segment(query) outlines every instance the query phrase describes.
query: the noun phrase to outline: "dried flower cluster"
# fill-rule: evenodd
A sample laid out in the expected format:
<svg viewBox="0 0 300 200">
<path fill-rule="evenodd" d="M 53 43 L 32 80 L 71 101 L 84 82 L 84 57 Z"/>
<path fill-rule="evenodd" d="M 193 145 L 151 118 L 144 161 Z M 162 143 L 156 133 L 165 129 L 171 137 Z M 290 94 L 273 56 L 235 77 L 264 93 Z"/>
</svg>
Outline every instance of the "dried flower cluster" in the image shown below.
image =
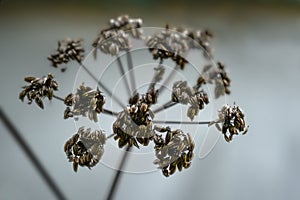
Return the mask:
<svg viewBox="0 0 300 200">
<path fill-rule="evenodd" d="M 118 144 L 120 148 L 121 148 L 127 144 L 130 146 L 136 146 L 138 149 L 139 147 L 138 143 L 142 145 L 147 146 L 152 138 L 153 140 L 154 133 L 152 125 L 152 120 L 154 117 L 154 113 L 150 109 L 149 104 L 145 103 L 143 99 L 138 98 L 136 103 L 131 105 L 118 114 L 117 118 L 113 125 L 113 132 L 116 134 L 114 138 L 116 140 L 118 140 Z"/>
<path fill-rule="evenodd" d="M 207 30 L 203 31 L 199 30 L 193 31 L 177 27 L 170 28 L 166 25 L 165 29 L 159 33 L 152 36 L 147 39 L 146 44 L 149 48 L 149 49 L 152 54 L 154 59 L 158 59 L 162 60 L 164 59 L 171 58 L 182 70 L 188 62 L 184 57 L 187 52 L 191 49 L 196 48 L 202 48 L 204 56 L 208 58 L 212 57 L 212 51 L 211 44 L 212 34 Z"/>
<path fill-rule="evenodd" d="M 34 99 L 34 101 L 40 108 L 44 109 L 43 98 L 47 97 L 50 101 L 53 97 L 53 91 L 59 90 L 58 89 L 58 83 L 54 80 L 52 79 L 54 78 L 52 74 L 48 74 L 47 76 L 40 78 L 30 76 L 26 77 L 25 78 L 24 80 L 30 84 L 28 86 L 24 86 L 23 89 L 19 95 L 19 99 L 23 101 L 26 96 L 30 105 Z"/>
<path fill-rule="evenodd" d="M 82 39 L 74 40 L 73 40 L 69 38 L 58 42 L 58 47 L 55 53 L 50 55 L 48 58 L 52 63 L 53 68 L 54 67 L 58 67 L 58 66 L 63 63 L 67 63 L 71 60 L 74 60 L 79 62 L 80 63 L 81 63 L 84 57 L 84 53 L 85 51 L 82 45 Z M 64 69 L 61 70 L 64 71 Z"/>
<path fill-rule="evenodd" d="M 129 36 L 131 35 L 135 38 L 141 38 L 143 33 L 141 28 L 142 24 L 142 20 L 140 19 L 133 19 L 128 16 L 129 15 L 123 15 L 125 16 L 121 16 L 116 19 L 111 19 L 109 25 L 110 25 L 108 28 L 101 31 L 98 36 L 93 43 L 93 47 L 95 47 L 94 56 L 96 57 L 97 48 L 98 49 L 107 54 L 116 55 L 118 55 L 120 51 L 128 51 L 131 47 L 130 40 Z"/>
<path fill-rule="evenodd" d="M 30 77 L 24 79 L 30 85 L 24 86 L 19 96 L 23 102 L 26 96 L 30 105 L 34 100 L 40 108 L 44 108 L 43 98 L 47 97 L 50 101 L 53 97 L 63 101 L 66 106 L 64 113 L 64 119 L 73 117 L 76 121 L 80 116 L 87 117 L 93 122 L 98 122 L 98 114 L 103 112 L 117 118 L 112 127 L 113 134 L 107 137 L 103 131 L 96 130 L 92 132 L 90 128 L 86 129 L 82 127 L 65 143 L 64 150 L 70 162 L 73 162 L 74 171 L 78 171 L 78 166 L 93 167 L 99 162 L 104 152 L 104 145 L 107 138 L 114 136 L 120 148 L 127 146 L 140 148 L 140 145 L 146 146 L 153 141 L 156 158 L 154 162 L 166 177 L 175 173 L 177 167 L 179 171 L 190 166 L 193 158 L 194 142 L 190 135 L 179 129 L 172 130 L 168 127 L 159 127 L 152 124 L 161 122 L 154 120 L 154 112 L 149 108 L 158 102 L 158 98 L 162 92 L 161 88 L 155 89 L 156 84 L 164 78 L 165 69 L 162 64 L 165 59 L 172 59 L 176 64 L 174 71 L 178 69 L 184 70 L 188 61 L 184 58 L 190 50 L 201 50 L 206 60 L 212 63 L 212 55 L 211 40 L 213 36 L 209 31 L 191 30 L 175 27 L 171 28 L 167 25 L 162 31 L 151 36 L 145 37 L 142 28 L 142 19 L 130 18 L 127 14 L 109 21 L 108 28 L 101 30 L 93 44 L 95 57 L 98 49 L 103 53 L 118 56 L 123 51 L 127 53 L 128 68 L 131 73 L 134 67 L 130 54 L 131 44 L 131 38 L 144 40 L 154 59 L 159 59 L 158 65 L 154 70 L 154 75 L 146 94 L 139 95 L 138 91 L 134 91 L 132 96 L 128 100 L 128 106 L 118 113 L 104 108 L 105 98 L 99 88 L 95 89 L 81 84 L 77 89 L 76 93 L 71 93 L 63 99 L 54 95 L 54 91 L 58 90 L 58 85 L 51 74 L 42 78 Z M 155 113 L 168 108 L 178 103 L 189 106 L 187 110 L 187 115 L 192 121 L 209 101 L 208 94 L 201 88 L 205 84 L 211 84 L 215 86 L 214 92 L 216 98 L 230 93 L 230 88 L 231 81 L 222 63 L 218 62 L 216 68 L 211 64 L 204 66 L 195 86 L 190 88 L 187 81 L 174 81 L 172 91 L 171 100 L 162 105 Z M 243 112 L 236 104 L 232 107 L 225 105 L 219 112 L 219 119 L 209 122 L 189 122 L 185 124 L 202 124 L 215 125 L 219 131 L 223 134 L 226 141 L 230 142 L 234 136 L 241 132 L 245 134 L 248 129 L 245 122 Z M 93 74 L 82 63 L 85 51 L 82 46 L 82 40 L 67 39 L 59 42 L 56 52 L 48 57 L 54 67 L 58 67 L 61 63 L 67 63 L 72 60 L 76 60 L 83 69 L 94 79 Z M 136 90 L 134 72 L 129 77 L 133 79 L 130 86 L 126 79 L 128 94 L 132 95 L 130 89 Z M 118 62 L 122 75 L 126 74 L 121 61 L 117 56 Z M 110 92 L 99 80 L 98 85 L 108 93 Z M 165 83 L 172 79 L 172 72 L 165 80 Z M 169 121 L 166 123 L 178 124 L 182 121 Z M 118 103 L 121 99 L 115 99 Z"/>
<path fill-rule="evenodd" d="M 196 92 L 194 88 L 188 86 L 186 81 L 178 81 L 174 83 L 172 91 L 172 101 L 177 103 L 186 104 L 190 104 L 190 107 L 188 108 L 187 115 L 192 121 L 196 115 L 197 116 L 200 110 L 204 109 L 204 105 L 209 103 L 209 99 L 207 93 L 202 90 L 201 91 L 197 91 Z"/>
<path fill-rule="evenodd" d="M 90 128 L 84 130 L 84 127 L 79 127 L 78 132 L 74 135 L 66 142 L 64 146 L 64 150 L 70 162 L 73 162 L 73 168 L 76 173 L 78 169 L 78 165 L 83 167 L 84 166 L 88 167 L 90 170 L 90 168 L 95 166 L 100 160 L 104 152 L 104 145 L 106 141 L 106 136 L 102 131 L 96 130 L 92 132 Z"/>
<path fill-rule="evenodd" d="M 202 30 L 198 30 L 193 32 L 188 30 L 187 35 L 193 39 L 192 46 L 194 48 L 199 48 L 199 46 L 204 49 L 203 54 L 204 56 L 208 58 L 211 58 L 212 56 L 212 48 L 211 43 L 213 36 L 213 34 L 208 30 L 200 31 Z"/>
<path fill-rule="evenodd" d="M 216 99 L 226 94 L 230 94 L 230 89 L 229 89 L 231 81 L 231 79 L 229 78 L 225 69 L 225 65 L 220 62 L 218 62 L 217 65 L 217 69 L 213 68 L 212 69 L 212 65 L 207 65 L 203 68 L 202 73 L 198 78 L 196 86 L 193 88 L 198 89 L 202 86 L 202 85 L 207 83 L 216 85 L 215 86 L 214 93 L 215 93 L 215 97 Z"/>
<path fill-rule="evenodd" d="M 66 109 L 64 113 L 64 118 L 67 119 L 67 118 L 81 115 L 85 117 L 88 116 L 89 119 L 94 121 L 97 122 L 98 118 L 97 114 L 99 114 L 104 111 L 103 110 L 103 106 L 105 103 L 105 99 L 98 87 L 96 91 L 91 88 L 83 84 L 81 85 L 80 85 L 75 94 L 70 93 L 65 99 L 64 102 L 68 107 Z M 71 110 L 70 106 L 73 106 L 73 109 Z"/>
<path fill-rule="evenodd" d="M 184 53 L 186 53 L 189 49 L 188 43 L 187 41 L 191 38 L 188 38 L 188 36 L 176 31 L 177 30 L 171 30 L 167 25 L 165 29 L 161 32 L 149 37 L 146 42 L 146 44 L 149 48 L 149 49 L 152 54 L 154 59 L 158 59 L 163 60 L 169 58 L 170 58 L 177 63 L 176 64 L 180 66 L 181 69 L 184 69 L 185 65 L 185 64 L 189 62 L 184 58 Z"/>
<path fill-rule="evenodd" d="M 244 113 L 239 107 L 234 104 L 233 108 L 227 105 L 224 105 L 219 112 L 219 119 L 212 121 L 209 125 L 215 124 L 218 129 L 224 134 L 224 137 L 227 142 L 230 142 L 233 138 L 234 135 L 238 135 L 239 132 L 242 132 L 243 135 L 247 133 L 248 129 L 248 127 L 245 122 L 244 117 L 245 117 Z M 222 123 L 222 128 L 220 127 L 218 123 Z"/>
<path fill-rule="evenodd" d="M 173 174 L 176 170 L 177 167 L 180 172 L 184 168 L 189 168 L 191 164 L 193 158 L 194 142 L 190 135 L 188 133 L 184 133 L 179 129 L 173 131 L 168 127 L 164 128 L 158 127 L 153 128 L 159 132 L 167 132 L 164 139 L 161 134 L 155 134 L 154 138 L 155 148 L 155 154 L 157 158 L 154 162 L 154 164 L 158 165 L 162 171 L 163 175 L 167 177 Z"/>
</svg>

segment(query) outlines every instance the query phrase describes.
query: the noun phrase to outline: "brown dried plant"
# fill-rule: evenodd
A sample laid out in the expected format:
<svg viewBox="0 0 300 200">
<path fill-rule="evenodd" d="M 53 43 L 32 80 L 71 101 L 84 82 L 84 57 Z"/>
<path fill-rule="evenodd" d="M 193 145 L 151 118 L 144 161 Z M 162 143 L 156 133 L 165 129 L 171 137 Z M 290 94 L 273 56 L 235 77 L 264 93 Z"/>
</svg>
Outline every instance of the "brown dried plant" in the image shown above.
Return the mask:
<svg viewBox="0 0 300 200">
<path fill-rule="evenodd" d="M 107 136 L 103 130 L 90 131 L 92 129 L 82 127 L 65 143 L 64 150 L 69 161 L 73 163 L 74 172 L 78 171 L 78 166 L 92 168 L 99 162 L 104 152 L 105 141 L 112 137 L 117 141 L 119 148 L 126 146 L 140 148 L 140 145 L 147 146 L 151 143 L 153 144 L 156 158 L 154 162 L 166 177 L 172 175 L 175 171 L 190 167 L 194 154 L 195 143 L 190 134 L 178 129 L 173 130 L 168 126 L 155 126 L 155 114 L 164 109 L 168 109 L 177 104 L 188 105 L 187 116 L 192 120 L 212 101 L 203 87 L 206 83 L 213 85 L 215 98 L 230 94 L 230 87 L 231 81 L 226 71 L 224 64 L 218 62 L 217 67 L 213 67 L 213 63 L 204 66 L 195 85 L 190 87 L 187 80 L 176 80 L 173 84 L 170 100 L 154 111 L 151 106 L 156 104 L 162 92 L 162 87 L 157 89 L 157 83 L 163 80 L 170 81 L 172 75 L 164 79 L 165 69 L 162 64 L 166 58 L 173 60 L 177 69 L 184 70 L 189 63 L 184 57 L 193 49 L 200 50 L 208 61 L 212 60 L 212 53 L 211 40 L 213 36 L 210 31 L 192 30 L 167 25 L 162 31 L 150 36 L 145 36 L 142 27 L 142 19 L 129 18 L 128 14 L 109 21 L 108 27 L 100 31 L 93 43 L 95 58 L 98 50 L 103 53 L 110 54 L 117 57 L 122 76 L 124 72 L 124 68 L 119 57 L 121 51 L 127 52 L 128 58 L 128 69 L 134 69 L 129 51 L 132 47 L 131 38 L 144 40 L 155 61 L 159 59 L 158 66 L 154 68 L 154 75 L 146 93 L 141 95 L 135 91 L 134 76 L 131 76 L 131 88 L 127 82 L 127 88 L 130 98 L 123 102 L 119 99 L 114 98 L 124 109 L 118 112 L 105 109 L 105 95 L 114 96 L 82 63 L 85 51 L 82 46 L 82 40 L 67 39 L 59 42 L 56 52 L 48 57 L 52 66 L 57 67 L 63 63 L 67 64 L 71 60 L 77 61 L 99 85 L 96 89 L 83 84 L 79 86 L 76 92 L 68 94 L 65 98 L 60 98 L 53 93 L 58 90 L 58 84 L 51 73 L 42 78 L 26 77 L 25 81 L 30 85 L 24 86 L 19 96 L 22 101 L 27 97 L 29 105 L 33 100 L 40 108 L 44 108 L 43 100 L 46 96 L 50 100 L 54 98 L 62 101 L 67 107 L 64 112 L 64 119 L 86 117 L 92 121 L 97 122 L 99 113 L 107 114 L 115 118 L 112 128 L 113 135 Z M 225 105 L 220 109 L 218 119 L 198 124 L 214 125 L 223 134 L 226 141 L 230 142 L 239 132 L 246 133 L 248 128 L 245 122 L 245 114 L 235 103 L 232 107 Z M 183 121 L 170 121 L 174 124 L 179 124 Z"/>
</svg>

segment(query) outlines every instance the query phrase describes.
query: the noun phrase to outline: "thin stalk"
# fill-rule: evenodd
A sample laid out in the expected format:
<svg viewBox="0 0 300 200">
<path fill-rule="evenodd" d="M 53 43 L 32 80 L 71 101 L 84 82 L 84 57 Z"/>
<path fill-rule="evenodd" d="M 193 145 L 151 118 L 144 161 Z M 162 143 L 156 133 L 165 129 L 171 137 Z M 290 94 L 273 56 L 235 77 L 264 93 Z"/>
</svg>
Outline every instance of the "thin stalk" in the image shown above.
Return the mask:
<svg viewBox="0 0 300 200">
<path fill-rule="evenodd" d="M 131 53 L 128 49 L 126 54 L 127 56 L 127 61 L 129 73 L 131 83 L 131 87 L 132 91 L 135 91 L 136 89 L 136 82 L 135 75 L 133 71 L 133 63 Z"/>
<path fill-rule="evenodd" d="M 127 151 L 125 151 L 119 166 L 118 169 L 118 170 L 115 175 L 114 179 L 110 188 L 110 190 L 106 199 L 108 200 L 112 200 L 113 199 L 115 194 L 117 190 L 118 184 L 122 175 L 122 169 L 123 169 L 125 165 L 127 160 L 127 156 L 128 156 L 131 149 L 132 148 L 128 145 L 127 144 L 126 150 Z"/>
<path fill-rule="evenodd" d="M 18 131 L 10 120 L 6 115 L 0 106 L 0 116 L 1 120 L 5 126 L 9 131 L 9 133 L 13 136 L 15 140 L 22 149 L 36 169 L 39 173 L 39 174 L 43 179 L 46 183 L 50 190 L 51 190 L 58 200 L 63 200 L 67 199 L 65 196 L 56 184 L 50 175 L 43 166 L 41 162 L 34 153 L 33 151 L 22 136 L 20 132 Z"/>
<path fill-rule="evenodd" d="M 106 137 L 107 139 L 111 138 L 116 134 L 114 133 L 111 134 Z"/>
<path fill-rule="evenodd" d="M 108 109 L 103 109 L 103 114 L 107 114 L 112 116 L 116 116 L 119 114 L 116 112 L 112 111 Z M 61 97 L 54 95 L 53 94 L 53 98 L 54 98 L 63 102 L 64 102 L 64 99 Z"/>
<path fill-rule="evenodd" d="M 166 87 L 173 77 L 178 69 L 179 69 L 179 65 L 176 64 L 176 65 L 172 71 L 171 71 L 169 75 L 163 83 L 161 87 L 158 89 L 158 94 L 159 92 L 160 96 Z"/>
<path fill-rule="evenodd" d="M 154 75 L 148 89 L 148 91 L 153 88 L 155 88 L 155 84 L 156 85 L 158 81 L 154 80 L 156 79 L 155 74 Z M 158 68 L 161 64 L 162 66 L 163 59 L 160 59 L 158 66 Z"/>
<path fill-rule="evenodd" d="M 184 121 L 172 121 L 156 120 L 151 121 L 154 123 L 161 124 L 180 124 L 195 125 L 204 125 L 208 124 L 207 125 L 211 123 L 211 121 L 200 121 L 196 122 Z"/>
<path fill-rule="evenodd" d="M 102 88 L 105 92 L 113 98 L 119 105 L 120 106 L 123 108 L 127 107 L 122 103 L 120 99 L 115 96 L 108 88 L 95 77 L 87 67 L 80 62 L 79 61 L 80 66 L 84 69 L 93 80 L 97 82 L 98 86 Z"/>
<path fill-rule="evenodd" d="M 129 97 L 131 97 L 131 91 L 128 80 L 127 79 L 125 75 L 125 72 L 124 67 L 119 56 L 117 56 L 117 61 L 122 78 L 123 76 L 125 77 L 124 78 L 125 86 Z"/>
<path fill-rule="evenodd" d="M 154 114 L 158 113 L 163 110 L 167 109 L 177 104 L 177 103 L 170 100 L 170 101 L 167 102 L 158 108 L 154 110 L 153 111 Z"/>
</svg>

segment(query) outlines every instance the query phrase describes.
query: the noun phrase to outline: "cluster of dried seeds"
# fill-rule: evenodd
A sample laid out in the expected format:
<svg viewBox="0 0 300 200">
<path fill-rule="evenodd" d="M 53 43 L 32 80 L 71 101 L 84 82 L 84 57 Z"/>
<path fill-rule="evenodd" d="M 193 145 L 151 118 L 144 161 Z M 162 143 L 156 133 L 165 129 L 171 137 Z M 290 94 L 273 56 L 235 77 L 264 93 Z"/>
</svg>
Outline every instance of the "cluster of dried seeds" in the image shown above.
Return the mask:
<svg viewBox="0 0 300 200">
<path fill-rule="evenodd" d="M 131 48 L 130 39 L 130 35 L 134 37 L 135 38 L 141 38 L 143 34 L 141 27 L 142 25 L 142 20 L 140 19 L 133 19 L 128 16 L 129 15 L 123 15 L 125 16 L 121 16 L 116 19 L 111 19 L 109 23 L 109 28 L 102 30 L 94 41 L 93 43 L 93 47 L 95 47 L 94 55 L 96 58 L 97 49 L 99 49 L 103 52 L 107 54 L 116 55 L 118 55 L 120 51 L 127 51 Z"/>
<path fill-rule="evenodd" d="M 170 58 L 177 63 L 176 64 L 180 66 L 182 70 L 183 68 L 184 70 L 185 64 L 189 62 L 184 58 L 184 54 L 189 50 L 188 41 L 189 40 L 188 36 L 168 27 L 168 24 L 165 29 L 159 33 L 149 37 L 146 42 L 146 44 L 152 54 L 154 59 L 158 59 L 163 60 L 169 58 Z"/>
<path fill-rule="evenodd" d="M 238 135 L 239 132 L 242 132 L 243 135 L 247 133 L 248 129 L 248 127 L 245 122 L 244 118 L 245 116 L 243 111 L 238 106 L 234 104 L 233 108 L 227 105 L 224 105 L 219 112 L 219 119 L 216 120 L 210 123 L 209 125 L 215 124 L 218 130 L 220 130 L 224 135 L 225 140 L 228 142 L 232 140 L 234 135 Z M 222 123 L 222 128 L 220 127 L 218 123 Z"/>
<path fill-rule="evenodd" d="M 78 165 L 83 167 L 84 166 L 88 167 L 90 169 L 96 165 L 100 160 L 104 152 L 104 145 L 106 141 L 106 136 L 102 131 L 96 130 L 92 132 L 90 128 L 84 130 L 84 127 L 79 127 L 78 132 L 74 135 L 66 142 L 64 146 L 64 150 L 69 160 L 69 162 L 73 162 L 73 168 L 76 173 L 78 169 Z"/>
<path fill-rule="evenodd" d="M 110 27 L 104 31 L 114 29 L 117 29 L 122 30 L 127 33 L 131 34 L 132 37 L 137 38 L 139 39 L 143 37 L 143 32 L 141 28 L 143 23 L 142 19 L 140 18 L 131 18 L 127 15 L 123 15 L 121 16 L 120 16 L 116 19 L 110 19 L 109 23 L 110 25 Z"/>
<path fill-rule="evenodd" d="M 167 177 L 175 173 L 177 167 L 180 172 L 184 168 L 190 167 L 193 158 L 194 142 L 190 135 L 188 133 L 184 133 L 179 129 L 172 131 L 169 127 L 163 128 L 155 126 L 154 129 L 159 132 L 166 132 L 165 138 L 160 134 L 155 134 L 154 136 L 155 150 L 155 154 L 157 158 L 154 162 L 154 164 L 158 165 L 158 168 L 162 169 L 163 175 Z"/>
<path fill-rule="evenodd" d="M 190 104 L 190 107 L 188 108 L 187 115 L 192 121 L 196 115 L 197 116 L 200 110 L 204 109 L 204 105 L 209 103 L 209 99 L 207 93 L 202 90 L 198 91 L 193 88 L 188 86 L 186 81 L 178 81 L 174 83 L 172 91 L 172 101 L 177 103 L 186 104 Z"/>
<path fill-rule="evenodd" d="M 64 99 L 64 103 L 68 106 L 65 111 L 64 114 L 64 118 L 67 119 L 67 118 L 81 115 L 85 117 L 88 116 L 89 119 L 94 121 L 97 122 L 98 118 L 97 114 L 99 114 L 104 111 L 103 110 L 103 106 L 105 103 L 105 97 L 104 97 L 99 89 L 95 90 L 83 84 L 81 85 L 80 85 L 75 94 L 70 94 Z M 70 106 L 73 106 L 73 109 L 71 110 Z"/>
<path fill-rule="evenodd" d="M 177 167 L 179 171 L 190 166 L 193 158 L 194 142 L 190 135 L 179 129 L 173 130 L 169 127 L 161 127 L 153 126 L 152 122 L 154 115 L 150 108 L 151 105 L 156 104 L 160 90 L 155 89 L 156 83 L 162 80 L 165 70 L 162 64 L 163 60 L 170 58 L 183 70 L 188 61 L 184 57 L 190 49 L 201 49 L 205 57 L 210 60 L 212 56 L 211 40 L 213 36 L 209 31 L 191 30 L 175 27 L 171 28 L 167 25 L 163 31 L 145 39 L 142 28 L 142 19 L 130 18 L 127 14 L 109 21 L 109 27 L 100 32 L 93 44 L 95 57 L 98 49 L 105 53 L 118 56 L 121 51 L 129 51 L 131 47 L 130 37 L 145 40 L 148 47 L 154 59 L 160 59 L 158 67 L 154 68 L 155 73 L 147 93 L 140 96 L 136 91 L 129 101 L 129 106 L 122 111 L 118 113 L 117 118 L 113 125 L 114 139 L 118 141 L 120 149 L 126 145 L 140 147 L 140 145 L 146 146 L 153 140 L 156 158 L 154 162 L 162 171 L 163 175 L 167 177 L 175 173 Z M 106 100 L 99 89 L 95 90 L 82 84 L 75 94 L 70 94 L 63 100 L 52 93 L 59 88 L 57 82 L 53 80 L 53 75 L 49 74 L 43 78 L 26 77 L 25 81 L 31 84 L 25 86 L 18 97 L 23 101 L 26 96 L 30 105 L 34 100 L 40 108 L 45 107 L 42 100 L 46 97 L 50 100 L 54 97 L 63 101 L 67 107 L 64 113 L 64 118 L 84 116 L 96 122 L 98 121 L 98 114 L 104 111 L 103 107 Z M 192 120 L 209 101 L 208 96 L 201 88 L 206 83 L 215 85 L 215 98 L 230 93 L 230 80 L 222 63 L 218 62 L 216 70 L 210 65 L 205 65 L 195 87 L 189 87 L 186 81 L 178 81 L 174 83 L 172 91 L 172 102 L 165 105 L 173 105 L 177 103 L 188 105 L 187 116 Z M 77 172 L 79 166 L 91 168 L 99 162 L 104 152 L 104 145 L 107 138 L 103 131 L 96 130 L 92 132 L 90 128 L 81 127 L 64 145 L 64 150 L 70 162 L 73 162 L 74 171 Z M 232 107 L 225 105 L 219 112 L 219 119 L 212 121 L 208 125 L 214 124 L 224 135 L 225 141 L 230 142 L 234 136 L 241 132 L 245 134 L 249 128 L 245 124 L 243 111 L 236 105 Z M 76 60 L 81 66 L 84 55 L 82 40 L 67 39 L 58 42 L 58 47 L 55 53 L 48 57 L 53 67 L 57 67 L 63 63 L 67 63 L 71 60 Z M 116 115 L 114 111 L 104 110 L 112 116 Z M 221 128 L 218 123 L 222 124 Z"/>
<path fill-rule="evenodd" d="M 213 34 L 208 30 L 200 31 L 202 30 L 197 30 L 195 31 L 187 31 L 187 33 L 186 33 L 193 41 L 191 45 L 191 48 L 203 48 L 203 55 L 208 58 L 211 58 L 212 56 L 212 48 L 211 43 L 213 36 Z"/>
<path fill-rule="evenodd" d="M 59 90 L 58 89 L 58 84 L 53 78 L 55 77 L 51 74 L 48 74 L 47 76 L 40 78 L 29 76 L 24 78 L 25 81 L 29 83 L 29 85 L 28 86 L 24 86 L 23 89 L 19 95 L 19 99 L 23 101 L 26 96 L 30 105 L 34 99 L 34 101 L 40 108 L 44 109 L 43 98 L 46 97 L 50 100 L 53 98 L 53 91 Z"/>
<path fill-rule="evenodd" d="M 198 79 L 197 82 L 196 86 L 194 87 L 197 91 L 203 84 L 210 83 L 208 84 L 213 84 L 215 85 L 214 94 L 215 92 L 215 97 L 216 99 L 226 94 L 230 94 L 230 89 L 229 89 L 231 81 L 225 69 L 225 65 L 220 62 L 217 63 L 217 68 L 213 68 L 212 65 L 208 65 L 204 66 L 204 67 L 201 74 Z"/>
<path fill-rule="evenodd" d="M 58 66 L 63 63 L 67 63 L 71 60 L 73 60 L 77 61 L 81 63 L 84 57 L 84 53 L 85 51 L 82 44 L 82 39 L 74 40 L 69 38 L 58 42 L 58 47 L 56 51 L 56 53 L 50 55 L 48 58 L 52 63 L 53 68 L 54 67 L 58 67 Z M 64 69 L 61 70 L 64 71 Z"/>
<path fill-rule="evenodd" d="M 113 132 L 116 134 L 114 138 L 116 140 L 118 140 L 118 144 L 120 148 L 126 145 L 139 147 L 138 143 L 143 144 L 141 145 L 147 146 L 152 138 L 153 140 L 154 133 L 152 125 L 152 120 L 154 117 L 154 113 L 150 109 L 149 104 L 143 102 L 143 98 L 139 99 L 138 93 L 133 100 L 132 98 L 132 103 L 134 103 L 129 106 L 123 111 L 119 113 L 117 118 L 113 125 Z M 136 103 L 133 102 L 137 101 Z"/>
</svg>

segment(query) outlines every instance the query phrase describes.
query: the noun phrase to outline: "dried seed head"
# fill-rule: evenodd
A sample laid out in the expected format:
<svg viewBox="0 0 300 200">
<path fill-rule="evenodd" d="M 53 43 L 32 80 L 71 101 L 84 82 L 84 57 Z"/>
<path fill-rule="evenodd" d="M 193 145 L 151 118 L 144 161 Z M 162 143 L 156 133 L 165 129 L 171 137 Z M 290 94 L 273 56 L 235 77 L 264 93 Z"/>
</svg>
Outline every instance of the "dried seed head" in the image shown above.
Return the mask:
<svg viewBox="0 0 300 200">
<path fill-rule="evenodd" d="M 55 53 L 50 55 L 48 58 L 52 63 L 53 68 L 54 67 L 58 67 L 58 66 L 63 63 L 67 63 L 71 60 L 76 60 L 76 61 L 81 63 L 84 57 L 84 53 L 85 51 L 82 45 L 82 39 L 74 40 L 68 38 L 64 40 L 58 42 L 58 47 Z M 62 72 L 66 70 L 63 67 Z"/>
<path fill-rule="evenodd" d="M 78 166 L 85 166 L 89 168 L 94 167 L 100 160 L 104 152 L 104 145 L 106 141 L 106 135 L 101 131 L 96 130 L 92 132 L 91 131 L 90 129 L 84 130 L 84 127 L 79 127 L 78 132 L 74 135 L 66 142 L 64 146 L 64 150 L 66 154 L 69 161 L 69 162 L 73 162 L 73 168 L 75 172 L 77 172 Z"/>
<path fill-rule="evenodd" d="M 143 23 L 142 19 L 140 18 L 131 18 L 127 15 L 124 15 L 120 16 L 116 19 L 110 19 L 109 23 L 110 27 L 109 29 L 117 29 L 125 31 L 127 33 L 131 34 L 132 37 L 136 38 L 140 38 L 143 36 L 143 32 L 141 28 Z"/>
<path fill-rule="evenodd" d="M 23 87 L 23 89 L 19 95 L 19 99 L 24 102 L 24 98 L 27 97 L 28 103 L 29 104 L 31 104 L 33 100 L 39 107 L 43 109 L 44 107 L 43 100 L 46 96 L 50 101 L 53 97 L 53 91 L 57 91 L 58 89 L 58 84 L 53 78 L 55 77 L 51 74 L 48 74 L 48 75 L 41 78 L 34 77 L 28 76 L 30 77 L 25 77 L 24 80 L 29 83 L 31 83 L 28 85 Z"/>
<path fill-rule="evenodd" d="M 121 16 L 116 19 L 111 19 L 109 22 L 109 27 L 101 31 L 93 43 L 93 47 L 96 47 L 94 56 L 95 55 L 96 56 L 97 49 L 100 49 L 102 52 L 113 55 L 118 55 L 120 51 L 125 51 L 130 49 L 131 47 L 131 43 L 129 37 L 130 35 L 135 38 L 142 38 L 143 34 L 141 27 L 142 25 L 142 20 L 140 19 L 133 19 L 128 16 L 129 15 L 123 15 L 125 16 Z"/>
<path fill-rule="evenodd" d="M 150 109 L 150 105 L 154 102 L 156 98 L 152 97 L 150 92 L 150 94 L 143 95 L 141 99 L 139 99 L 139 95 L 137 94 L 130 99 L 130 105 L 123 111 L 119 113 L 117 118 L 113 125 L 113 131 L 116 135 L 113 139 L 118 140 L 118 144 L 120 148 L 124 147 L 125 145 L 136 146 L 138 149 L 139 147 L 138 143 L 146 147 L 153 138 L 154 133 L 152 125 L 152 119 L 154 118 L 154 114 Z M 135 104 L 131 104 L 135 102 Z"/>
<path fill-rule="evenodd" d="M 73 94 L 70 94 L 65 98 L 64 103 L 68 106 L 65 111 L 64 117 L 65 119 L 71 117 L 78 116 L 80 115 L 86 117 L 87 115 L 89 119 L 94 121 L 97 122 L 98 118 L 97 114 L 99 114 L 104 111 L 103 110 L 103 106 L 105 103 L 105 97 L 104 97 L 99 89 L 94 90 L 91 88 L 83 84 L 77 89 L 77 93 Z M 73 109 L 71 111 L 70 106 L 73 106 Z"/>
<path fill-rule="evenodd" d="M 186 81 L 178 81 L 174 83 L 172 93 L 172 101 L 175 102 L 183 104 L 190 104 L 190 106 L 187 111 L 187 115 L 192 121 L 197 114 L 198 116 L 199 111 L 203 109 L 204 109 L 204 105 L 209 103 L 208 95 L 202 90 L 197 92 L 195 89 L 188 86 Z"/>
<path fill-rule="evenodd" d="M 168 127 L 164 128 L 156 127 L 153 129 L 159 132 L 166 132 L 165 139 L 162 138 L 162 135 L 158 134 L 154 134 L 154 138 L 155 148 L 154 146 L 156 156 L 157 158 L 154 162 L 154 164 L 158 165 L 158 168 L 162 169 L 163 175 L 167 177 L 171 175 L 176 171 L 176 166 L 180 172 L 184 168 L 188 168 L 190 165 L 193 158 L 194 142 L 189 134 L 184 133 L 178 129 L 173 131 Z"/>
<path fill-rule="evenodd" d="M 248 132 L 248 127 L 245 122 L 244 117 L 245 116 L 243 111 L 238 106 L 234 104 L 233 108 L 227 105 L 224 105 L 219 112 L 219 119 L 210 124 L 214 124 L 218 125 L 218 123 L 222 123 L 222 128 L 220 128 L 221 131 L 224 135 L 225 140 L 229 142 L 231 141 L 234 135 L 238 135 L 239 132 L 242 132 L 242 134 L 246 134 L 247 130 Z"/>
<path fill-rule="evenodd" d="M 146 40 L 146 44 L 152 54 L 154 59 L 158 59 L 162 60 L 165 59 L 170 58 L 176 62 L 180 67 L 182 69 L 184 69 L 185 64 L 189 62 L 182 56 L 189 50 L 189 48 L 188 43 L 190 39 L 188 36 L 180 32 L 178 32 L 176 28 L 170 29 L 168 25 L 167 25 L 165 29 L 159 33 L 156 34 L 150 37 Z"/>
<path fill-rule="evenodd" d="M 213 34 L 208 30 L 200 31 L 202 30 L 191 31 L 187 30 L 186 33 L 192 40 L 192 41 L 190 44 L 189 42 L 190 48 L 200 48 L 204 50 L 203 53 L 204 57 L 209 58 L 213 57 L 212 56 L 212 51 L 211 43 L 213 36 Z"/>
<path fill-rule="evenodd" d="M 225 65 L 220 62 L 217 63 L 217 67 L 216 69 L 209 65 L 204 66 L 202 73 L 199 77 L 197 81 L 197 83 L 194 89 L 198 90 L 202 85 L 207 83 L 216 85 L 215 86 L 215 91 L 214 89 L 215 97 L 216 99 L 226 94 L 230 94 L 230 89 L 229 89 L 231 81 L 225 69 Z"/>
</svg>

